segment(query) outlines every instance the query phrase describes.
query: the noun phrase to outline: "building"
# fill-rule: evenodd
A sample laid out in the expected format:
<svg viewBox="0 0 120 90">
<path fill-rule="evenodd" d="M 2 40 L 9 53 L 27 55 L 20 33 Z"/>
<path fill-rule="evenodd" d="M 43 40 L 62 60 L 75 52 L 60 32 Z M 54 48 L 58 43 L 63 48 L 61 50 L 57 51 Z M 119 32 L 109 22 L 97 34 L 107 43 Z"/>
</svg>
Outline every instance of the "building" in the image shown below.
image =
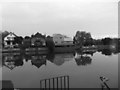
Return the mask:
<svg viewBox="0 0 120 90">
<path fill-rule="evenodd" d="M 68 37 L 64 35 L 60 34 L 53 34 L 53 40 L 56 46 L 57 45 L 73 45 L 73 41 L 71 37 Z"/>
<path fill-rule="evenodd" d="M 39 34 L 41 33 L 36 33 L 36 34 L 31 36 L 31 45 L 34 46 L 45 46 L 46 44 L 45 35 Z"/>
<path fill-rule="evenodd" d="M 4 38 L 4 47 L 7 47 L 12 48 L 17 44 L 14 43 L 15 37 L 16 37 L 18 36 L 11 32 L 5 37 Z"/>
<path fill-rule="evenodd" d="M 64 42 L 63 40 L 64 45 L 73 45 L 73 41 L 71 37 L 64 37 Z"/>
</svg>

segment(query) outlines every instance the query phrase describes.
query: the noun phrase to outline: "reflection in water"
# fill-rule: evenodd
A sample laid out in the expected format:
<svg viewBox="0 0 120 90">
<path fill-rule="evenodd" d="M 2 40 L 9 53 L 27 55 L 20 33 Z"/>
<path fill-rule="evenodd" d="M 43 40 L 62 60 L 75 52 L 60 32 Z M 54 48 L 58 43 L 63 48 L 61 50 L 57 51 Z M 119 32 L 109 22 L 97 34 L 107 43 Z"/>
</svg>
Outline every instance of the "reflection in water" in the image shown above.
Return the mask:
<svg viewBox="0 0 120 90">
<path fill-rule="evenodd" d="M 64 63 L 66 62 L 64 61 L 69 61 L 71 57 L 72 58 L 73 58 L 73 54 L 72 53 L 70 54 L 71 53 L 67 54 L 56 54 L 56 55 L 53 53 L 49 53 L 46 55 L 35 54 L 33 55 L 29 54 L 25 55 L 24 56 L 20 54 L 21 55 L 3 55 L 2 59 L 3 61 L 3 66 L 5 66 L 10 69 L 12 70 L 13 69 L 17 66 L 22 66 L 24 64 L 23 59 L 25 59 L 26 63 L 29 59 L 30 60 L 32 65 L 34 65 L 38 68 L 39 68 L 43 65 L 46 65 L 47 61 L 47 60 L 55 64 L 56 65 L 60 66 L 61 65 Z"/>
<path fill-rule="evenodd" d="M 56 65 L 60 66 L 61 65 L 66 61 L 70 61 L 68 60 L 74 56 L 71 54 L 56 54 L 56 55 L 53 53 L 49 53 L 46 55 L 37 54 L 33 54 L 21 55 L 22 54 L 17 55 L 11 54 L 12 55 L 7 54 L 9 55 L 3 55 L 2 58 L 3 62 L 3 66 L 4 66 L 10 69 L 11 70 L 18 66 L 23 66 L 24 62 L 23 63 L 24 58 L 26 62 L 29 60 L 30 60 L 32 65 L 37 66 L 35 67 L 39 68 L 43 65 L 46 65 L 47 61 L 47 60 L 55 64 Z"/>
<path fill-rule="evenodd" d="M 13 69 L 17 66 L 22 66 L 23 64 L 23 57 L 20 55 L 3 55 L 2 58 L 2 65 L 7 67 L 8 68 L 12 70 Z"/>
<path fill-rule="evenodd" d="M 58 76 L 58 74 L 60 74 L 65 75 L 66 73 L 71 76 L 72 76 L 72 81 L 70 86 L 73 87 L 85 87 L 87 86 L 81 82 L 84 81 L 88 86 L 86 87 L 93 87 L 97 84 L 97 82 L 99 83 L 95 77 L 98 75 L 98 71 L 101 75 L 107 72 L 103 70 L 106 69 L 108 74 L 105 76 L 112 77 L 110 78 L 112 82 L 110 82 L 112 86 L 112 87 L 116 87 L 117 81 L 116 77 L 117 77 L 115 73 L 117 72 L 117 62 L 115 61 L 116 57 L 117 56 L 110 57 L 106 59 L 108 59 L 112 60 L 109 62 L 108 60 L 102 59 L 102 60 L 100 59 L 105 57 L 105 56 L 98 53 L 94 54 L 95 53 L 91 51 L 87 52 L 82 52 L 82 56 L 80 53 L 80 58 L 78 59 L 74 59 L 75 53 L 66 53 L 58 54 L 50 53 L 42 55 L 40 54 L 28 54 L 20 55 L 22 54 L 17 55 L 13 54 L 3 54 L 3 67 L 6 67 L 13 71 L 12 72 L 5 68 L 3 68 L 6 72 L 3 73 L 3 78 L 6 79 L 12 80 L 14 84 L 14 87 L 17 88 L 22 87 L 22 88 L 26 87 L 26 86 L 31 88 L 38 87 L 39 87 L 40 84 L 38 84 L 39 81 L 40 80 L 43 79 L 53 76 Z M 19 66 L 19 67 L 23 66 L 24 69 L 25 70 L 20 71 L 21 69 L 15 67 Z M 46 67 L 46 71 L 43 72 L 44 68 L 41 67 L 44 66 Z M 84 69 L 87 72 L 80 72 Z M 91 73 L 89 73 L 90 68 L 92 69 Z M 93 59 L 97 60 L 94 62 L 91 60 Z M 79 69 L 79 66 L 83 66 L 85 68 L 80 67 Z M 90 67 L 85 67 L 88 65 L 90 65 Z M 91 84 L 91 81 L 93 81 L 93 84 Z M 30 81 L 33 84 L 29 84 Z M 88 79 L 85 80 L 86 76 Z M 28 82 L 26 79 L 27 76 Z M 115 63 L 111 63 L 111 62 L 115 62 Z M 25 68 L 23 65 L 25 64 Z M 34 78 L 33 76 L 32 74 L 34 74 Z M 18 82 L 21 81 L 22 83 Z M 54 63 L 56 65 L 53 65 Z M 61 67 L 58 66 L 62 65 L 61 66 Z M 17 69 L 13 70 L 15 68 Z M 110 72 L 112 74 L 109 74 Z M 38 77 L 40 79 L 38 80 Z M 77 85 L 79 84 L 80 82 L 80 85 Z M 30 66 L 32 65 L 33 67 Z M 52 62 L 53 64 L 51 64 Z M 89 78 L 89 82 L 88 80 Z M 76 84 L 77 82 L 78 84 Z M 94 83 L 95 85 L 93 85 Z M 111 66 L 112 65 L 114 66 Z M 39 73 L 36 73 L 37 72 Z"/>
<path fill-rule="evenodd" d="M 66 61 L 70 61 L 71 59 L 72 57 L 73 59 L 73 54 L 71 53 L 68 54 L 66 53 L 62 54 L 56 54 L 54 59 L 53 62 L 54 64 L 58 66 L 63 65 Z"/>
<path fill-rule="evenodd" d="M 88 56 L 80 56 L 80 58 L 75 58 L 75 60 L 78 66 L 83 65 L 91 64 L 92 58 Z"/>
<path fill-rule="evenodd" d="M 46 59 L 52 62 L 54 61 L 55 55 L 54 53 L 49 53 L 46 55 Z"/>
<path fill-rule="evenodd" d="M 23 63 L 24 58 L 26 62 L 29 60 L 30 60 L 32 65 L 34 65 L 38 68 L 39 68 L 43 65 L 46 65 L 47 64 L 47 60 L 53 63 L 58 66 L 63 65 L 67 60 L 68 62 L 71 58 L 75 57 L 75 62 L 76 60 L 77 65 L 84 65 L 91 64 L 92 59 L 91 58 L 91 57 L 87 55 L 89 55 L 93 56 L 93 54 L 97 51 L 93 50 L 89 50 L 91 51 L 85 51 L 81 53 L 79 52 L 77 56 L 76 54 L 76 53 L 70 53 L 58 54 L 50 53 L 42 55 L 40 54 L 23 54 L 25 55 L 18 53 L 20 54 L 3 54 L 2 57 L 2 66 L 4 66 L 10 69 L 10 70 L 14 69 L 14 68 L 19 66 L 23 66 L 24 62 Z M 103 53 L 101 54 L 108 55 L 112 55 L 112 53 L 118 53 L 118 51 L 116 51 L 108 49 L 102 49 L 104 50 L 100 50 L 98 51 Z"/>
<path fill-rule="evenodd" d="M 109 56 L 111 56 L 113 54 L 118 54 L 120 51 L 119 50 L 107 49 L 103 49 L 101 50 L 97 50 L 100 52 L 104 55 Z"/>
<path fill-rule="evenodd" d="M 38 68 L 39 68 L 43 65 L 46 65 L 46 56 L 41 55 L 43 56 L 41 56 L 38 54 L 39 55 L 31 56 L 31 61 L 32 65 L 34 65 Z"/>
<path fill-rule="evenodd" d="M 103 49 L 102 52 L 102 54 L 110 56 L 111 54 L 112 56 L 112 51 L 109 49 Z"/>
</svg>

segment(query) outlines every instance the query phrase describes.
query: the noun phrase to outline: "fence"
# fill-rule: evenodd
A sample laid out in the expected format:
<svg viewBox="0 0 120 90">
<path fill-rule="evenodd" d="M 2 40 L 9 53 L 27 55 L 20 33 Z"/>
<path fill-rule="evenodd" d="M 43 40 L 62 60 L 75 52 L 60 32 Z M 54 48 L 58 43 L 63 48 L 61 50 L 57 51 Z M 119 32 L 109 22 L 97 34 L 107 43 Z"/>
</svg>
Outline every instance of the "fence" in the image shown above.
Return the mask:
<svg viewBox="0 0 120 90">
<path fill-rule="evenodd" d="M 49 89 L 56 90 L 69 90 L 69 76 L 58 76 L 60 77 L 56 77 L 47 79 L 40 80 L 40 90 L 51 90 Z"/>
</svg>

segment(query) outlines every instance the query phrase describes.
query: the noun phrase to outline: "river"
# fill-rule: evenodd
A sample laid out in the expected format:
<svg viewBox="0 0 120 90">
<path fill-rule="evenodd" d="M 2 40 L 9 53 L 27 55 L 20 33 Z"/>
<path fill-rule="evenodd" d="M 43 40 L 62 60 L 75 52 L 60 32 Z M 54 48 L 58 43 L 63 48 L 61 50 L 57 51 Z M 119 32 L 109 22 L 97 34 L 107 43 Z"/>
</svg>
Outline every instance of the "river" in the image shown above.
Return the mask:
<svg viewBox="0 0 120 90">
<path fill-rule="evenodd" d="M 2 79 L 5 80 L 10 80 L 13 84 L 15 88 L 40 88 L 40 80 L 49 78 L 62 76 L 67 75 L 69 76 L 69 87 L 72 88 L 101 88 L 101 81 L 99 78 L 100 76 L 104 76 L 110 79 L 107 82 L 108 86 L 111 88 L 118 88 L 118 53 L 111 53 L 104 50 L 105 51 L 97 51 L 93 53 L 85 54 L 81 58 L 77 59 L 75 59 L 75 54 L 73 53 L 52 54 L 42 55 L 36 55 L 38 54 L 32 55 L 27 54 L 25 55 L 18 54 L 12 55 L 14 54 L 3 55 L 2 60 L 3 60 L 2 73 Z"/>
</svg>

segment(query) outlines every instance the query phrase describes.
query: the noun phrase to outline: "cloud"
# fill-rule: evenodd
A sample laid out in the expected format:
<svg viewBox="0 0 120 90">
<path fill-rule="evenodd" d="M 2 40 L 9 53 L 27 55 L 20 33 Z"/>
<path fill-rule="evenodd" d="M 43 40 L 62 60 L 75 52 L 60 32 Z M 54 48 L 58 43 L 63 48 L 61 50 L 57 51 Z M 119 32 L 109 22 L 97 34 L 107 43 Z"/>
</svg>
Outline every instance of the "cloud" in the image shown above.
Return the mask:
<svg viewBox="0 0 120 90">
<path fill-rule="evenodd" d="M 66 34 L 72 36 L 73 36 L 75 31 L 75 30 L 79 30 L 83 29 L 87 31 L 92 33 L 95 37 L 96 36 L 104 34 L 110 34 L 111 36 L 111 33 L 115 35 L 118 31 L 117 26 L 117 20 L 118 16 L 117 11 L 117 2 L 79 2 L 78 4 L 78 0 L 77 1 L 63 2 L 49 1 L 36 3 L 37 2 L 23 2 L 17 3 L 19 2 L 3 3 L 2 5 L 2 9 L 3 29 L 11 30 L 19 34 L 29 34 L 37 32 L 35 31 L 46 32 L 47 34 L 60 33 Z M 25 33 L 22 32 L 24 31 Z"/>
</svg>

